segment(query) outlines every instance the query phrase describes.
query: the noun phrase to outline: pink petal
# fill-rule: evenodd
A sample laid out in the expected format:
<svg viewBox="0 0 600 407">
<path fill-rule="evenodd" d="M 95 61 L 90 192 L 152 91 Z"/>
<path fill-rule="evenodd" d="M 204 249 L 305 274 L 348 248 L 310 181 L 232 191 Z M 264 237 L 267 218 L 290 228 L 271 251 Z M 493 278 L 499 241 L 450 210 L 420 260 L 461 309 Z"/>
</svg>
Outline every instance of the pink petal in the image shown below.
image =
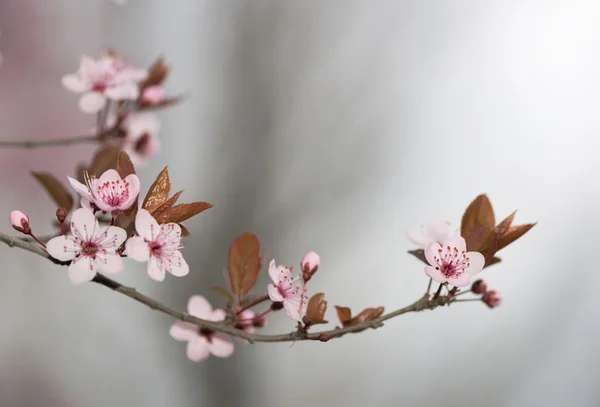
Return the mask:
<svg viewBox="0 0 600 407">
<path fill-rule="evenodd" d="M 208 344 L 210 353 L 215 356 L 224 358 L 231 356 L 234 350 L 234 346 L 232 342 L 222 336 L 218 334 L 214 334 L 211 339 L 212 341 Z"/>
<path fill-rule="evenodd" d="M 84 208 L 80 208 L 73 212 L 71 219 L 71 232 L 75 235 L 81 236 L 82 240 L 86 240 L 94 236 L 99 229 L 98 221 L 92 212 Z"/>
<path fill-rule="evenodd" d="M 206 299 L 206 298 L 200 295 L 195 295 L 189 298 L 187 309 L 189 314 L 202 319 L 210 318 L 213 313 L 213 309 L 209 302 Z"/>
<path fill-rule="evenodd" d="M 88 92 L 81 96 L 79 100 L 79 106 L 81 110 L 85 113 L 93 114 L 98 112 L 103 109 L 106 103 L 105 97 L 101 94 L 97 92 Z"/>
<path fill-rule="evenodd" d="M 466 252 L 466 256 L 469 260 L 470 266 L 464 272 L 472 277 L 481 272 L 485 264 L 485 260 L 484 256 L 480 253 L 476 252 Z"/>
<path fill-rule="evenodd" d="M 278 284 L 280 280 L 280 273 L 279 269 L 276 264 L 275 259 L 272 259 L 269 264 L 268 272 L 271 279 L 275 284 Z"/>
<path fill-rule="evenodd" d="M 158 223 L 154 218 L 148 211 L 144 209 L 140 209 L 136 216 L 135 224 L 137 233 L 142 237 L 152 240 L 154 239 L 154 234 L 157 234 L 160 229 Z"/>
<path fill-rule="evenodd" d="M 139 262 L 145 262 L 149 260 L 150 254 L 150 250 L 148 245 L 141 236 L 135 236 L 128 239 L 125 244 L 126 250 L 125 252 L 129 258 Z"/>
<path fill-rule="evenodd" d="M 145 102 L 152 104 L 157 104 L 161 102 L 165 99 L 163 88 L 159 85 L 155 85 L 149 87 L 145 89 L 143 93 L 142 98 Z"/>
<path fill-rule="evenodd" d="M 139 138 L 142 134 L 147 133 L 153 134 L 157 133 L 160 129 L 160 122 L 155 114 L 151 113 L 133 113 L 126 119 L 123 125 L 127 133 L 127 137 L 131 139 L 135 139 Z"/>
<path fill-rule="evenodd" d="M 192 324 L 181 321 L 176 321 L 171 327 L 169 331 L 170 336 L 179 341 L 188 341 L 199 335 L 198 334 L 198 327 Z"/>
<path fill-rule="evenodd" d="M 123 243 L 127 238 L 127 232 L 123 229 L 119 227 L 113 226 L 108 226 L 105 231 L 103 229 L 101 233 L 105 232 L 107 237 L 109 241 L 102 245 L 106 249 L 111 249 L 109 248 L 118 249 Z"/>
<path fill-rule="evenodd" d="M 186 276 L 189 272 L 189 267 L 187 263 L 183 257 L 180 251 L 177 251 L 173 254 L 180 259 L 178 263 L 175 259 L 171 265 L 169 272 L 174 276 L 179 277 Z"/>
<path fill-rule="evenodd" d="M 116 100 L 134 100 L 138 98 L 139 94 L 139 90 L 138 86 L 134 83 L 124 83 L 124 84 L 116 86 L 106 89 L 104 93 L 109 99 Z"/>
<path fill-rule="evenodd" d="M 432 220 L 426 223 L 425 228 L 426 232 L 433 240 L 438 242 L 442 242 L 448 237 L 449 233 L 449 226 L 447 222 L 438 220 Z"/>
<path fill-rule="evenodd" d="M 121 177 L 117 171 L 113 169 L 109 169 L 105 171 L 95 183 L 96 184 L 101 184 L 113 182 L 117 182 L 117 181 L 121 182 L 122 178 Z"/>
<path fill-rule="evenodd" d="M 449 284 L 450 284 L 455 287 L 465 287 L 471 285 L 471 276 L 469 275 L 466 272 L 462 274 L 457 278 L 449 278 L 448 280 Z"/>
<path fill-rule="evenodd" d="M 283 297 L 279 292 L 279 291 L 273 284 L 269 284 L 268 287 L 268 293 L 271 300 L 275 302 L 282 302 L 284 298 Z"/>
<path fill-rule="evenodd" d="M 124 270 L 124 266 L 122 258 L 117 254 L 107 254 L 101 257 L 97 255 L 98 261 L 98 266 L 100 271 L 109 274 L 116 274 L 121 272 Z"/>
<path fill-rule="evenodd" d="M 157 260 L 155 256 L 150 256 L 147 265 L 147 273 L 150 278 L 155 281 L 160 282 L 164 281 L 165 275 L 165 270 L 161 263 Z"/>
<path fill-rule="evenodd" d="M 82 81 L 78 75 L 73 74 L 70 74 L 63 76 L 62 81 L 63 86 L 71 92 L 79 93 L 89 90 L 88 86 Z"/>
<path fill-rule="evenodd" d="M 91 281 L 95 276 L 97 272 L 97 263 L 90 258 L 92 257 L 79 257 L 70 264 L 68 270 L 68 274 L 70 279 L 73 284 L 78 285 Z"/>
<path fill-rule="evenodd" d="M 209 345 L 204 337 L 197 336 L 188 341 L 187 348 L 187 356 L 191 361 L 198 362 L 204 360 L 209 357 Z"/>
<path fill-rule="evenodd" d="M 138 176 L 134 174 L 127 175 L 124 180 L 129 184 L 129 197 L 120 207 L 121 210 L 125 210 L 130 208 L 133 204 L 137 198 L 140 192 L 140 182 Z"/>
<path fill-rule="evenodd" d="M 406 237 L 414 244 L 420 247 L 424 248 L 433 241 L 425 232 L 424 232 L 422 228 L 407 228 L 405 232 Z"/>
<path fill-rule="evenodd" d="M 212 313 L 212 314 L 209 318 L 205 318 L 211 321 L 215 321 L 216 322 L 225 320 L 227 314 L 226 314 L 225 310 L 221 309 L 215 309 Z"/>
<path fill-rule="evenodd" d="M 73 178 L 69 177 L 67 177 L 69 182 L 74 189 L 81 197 L 91 201 L 92 200 L 93 200 L 92 196 L 87 186 L 81 183 L 77 180 Z"/>
<path fill-rule="evenodd" d="M 82 197 L 80 200 L 80 203 L 81 207 L 86 209 L 90 211 L 93 211 L 92 205 L 90 201 L 90 200 L 87 199 Z"/>
<path fill-rule="evenodd" d="M 434 266 L 434 267 L 438 265 L 435 260 L 435 257 L 440 258 L 440 255 L 439 250 L 442 249 L 440 245 L 436 242 L 432 242 L 425 248 L 424 253 L 426 258 L 430 265 Z"/>
<path fill-rule="evenodd" d="M 75 240 L 71 237 L 67 238 L 66 236 L 59 236 L 50 240 L 47 244 L 46 250 L 52 257 L 58 260 L 63 261 L 68 261 L 73 259 L 76 255 L 76 251 L 81 250 L 80 246 L 73 241 Z"/>
<path fill-rule="evenodd" d="M 428 266 L 426 267 L 425 268 L 425 273 L 430 277 L 436 282 L 439 283 L 443 283 L 447 282 L 447 278 L 446 277 L 441 271 L 436 269 L 435 267 Z"/>
<path fill-rule="evenodd" d="M 297 321 L 301 321 L 301 317 L 299 311 L 299 304 L 285 300 L 284 299 L 283 304 L 284 308 L 290 318 Z"/>
<path fill-rule="evenodd" d="M 466 244 L 465 239 L 458 234 L 452 235 L 454 236 L 449 237 L 444 241 L 443 246 L 445 250 L 448 246 L 457 248 L 459 252 L 466 251 Z"/>
</svg>

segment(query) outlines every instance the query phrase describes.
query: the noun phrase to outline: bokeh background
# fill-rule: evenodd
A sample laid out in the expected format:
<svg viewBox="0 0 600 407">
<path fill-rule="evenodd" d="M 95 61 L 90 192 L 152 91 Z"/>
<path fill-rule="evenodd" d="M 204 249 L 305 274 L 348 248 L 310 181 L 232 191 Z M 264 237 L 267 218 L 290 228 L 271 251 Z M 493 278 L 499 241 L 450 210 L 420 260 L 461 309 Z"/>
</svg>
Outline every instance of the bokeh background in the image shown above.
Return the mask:
<svg viewBox="0 0 600 407">
<path fill-rule="evenodd" d="M 184 198 L 213 202 L 216 207 L 187 223 L 192 233 L 185 254 L 193 270 L 188 277 L 159 284 L 149 281 L 141 265 L 129 263 L 119 280 L 182 310 L 191 294 L 205 294 L 214 304 L 221 299 L 209 289 L 222 283 L 228 246 L 236 236 L 251 229 L 260 236 L 267 258 L 294 265 L 308 249 L 320 252 L 323 264 L 310 289 L 327 293 L 330 321 L 336 321 L 333 304 L 398 308 L 421 296 L 427 282 L 420 263 L 405 252 L 412 248 L 402 231 L 439 217 L 458 227 L 464 207 L 479 193 L 488 192 L 499 218 L 519 209 L 516 223 L 540 222 L 530 233 L 500 254 L 504 262 L 485 271 L 484 278 L 505 295 L 505 305 L 493 311 L 476 302 L 393 319 L 382 329 L 323 343 L 238 345 L 233 357 L 194 364 L 185 358 L 185 345 L 172 340 L 167 333 L 172 320 L 97 285 L 71 286 L 63 269 L 19 250 L 0 246 L 0 406 L 89 406 L 475 406 L 592 406 L 600 404 L 600 351 L 598 247 L 600 146 L 600 4 L 595 1 L 530 0 L 366 1 L 344 0 L 132 0 L 122 8 L 106 0 L 0 0 L 0 51 L 5 58 L 0 70 L 0 138 L 41 140 L 87 133 L 94 119 L 77 111 L 77 97 L 61 88 L 60 76 L 76 69 L 81 54 L 95 55 L 108 46 L 143 66 L 162 53 L 173 68 L 167 91 L 190 95 L 183 104 L 161 113 L 163 153 L 139 172 L 146 188 L 160 169 L 168 163 L 175 190 L 186 188 Z M 48 233 L 55 208 L 28 171 L 45 170 L 63 176 L 72 173 L 77 162 L 90 159 L 92 145 L 34 150 L 0 150 L 0 213 L 17 208 L 26 211 L 39 234 Z M 276 315 L 265 330 L 274 333 L 293 329 L 285 315 Z M 266 288 L 266 272 L 257 288 Z M 0 229 L 10 233 L 8 221 Z"/>
</svg>

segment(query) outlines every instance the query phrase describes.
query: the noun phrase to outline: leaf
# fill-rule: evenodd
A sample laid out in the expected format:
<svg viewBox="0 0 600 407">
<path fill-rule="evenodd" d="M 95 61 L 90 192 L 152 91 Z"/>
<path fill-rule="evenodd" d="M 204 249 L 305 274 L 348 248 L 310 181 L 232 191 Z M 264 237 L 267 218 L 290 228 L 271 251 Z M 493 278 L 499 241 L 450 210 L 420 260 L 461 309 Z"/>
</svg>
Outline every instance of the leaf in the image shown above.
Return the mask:
<svg viewBox="0 0 600 407">
<path fill-rule="evenodd" d="M 73 207 L 74 200 L 71 195 L 61 182 L 56 179 L 52 174 L 48 173 L 36 172 L 32 172 L 32 174 L 40 183 L 45 189 L 48 193 L 52 199 L 59 207 L 64 207 L 69 213 Z"/>
<path fill-rule="evenodd" d="M 319 324 L 324 324 L 328 322 L 324 318 L 327 308 L 327 302 L 324 298 L 325 294 L 323 293 L 317 293 L 310 298 L 307 305 L 307 309 L 306 314 L 310 319 L 312 325 Z"/>
<path fill-rule="evenodd" d="M 481 194 L 467 208 L 463 216 L 461 224 L 461 236 L 465 238 L 470 235 L 480 227 L 495 228 L 495 218 L 492 206 L 488 198 L 485 194 Z"/>
<path fill-rule="evenodd" d="M 347 323 L 352 319 L 351 314 L 351 309 L 347 307 L 337 306 L 335 306 L 338 318 L 342 324 L 342 326 L 346 326 Z"/>
<path fill-rule="evenodd" d="M 490 261 L 485 267 L 489 267 L 490 266 L 498 263 L 501 262 L 501 258 L 497 257 L 493 257 Z"/>
<path fill-rule="evenodd" d="M 124 151 L 120 151 L 118 155 L 117 164 L 117 170 L 122 179 L 123 179 L 127 176 L 132 174 L 136 174 L 135 169 L 131 160 L 128 154 Z"/>
<path fill-rule="evenodd" d="M 155 85 L 161 85 L 166 78 L 170 68 L 166 65 L 163 57 L 159 57 L 149 68 L 147 77 L 142 84 L 142 88 Z"/>
<path fill-rule="evenodd" d="M 429 265 L 429 263 L 426 258 L 424 253 L 424 249 L 418 249 L 414 250 L 408 251 L 408 253 L 414 256 L 418 259 L 425 263 L 425 264 Z"/>
<path fill-rule="evenodd" d="M 500 237 L 498 244 L 498 250 L 502 249 L 516 240 L 522 236 L 537 224 L 535 223 L 531 224 L 526 224 L 517 226 L 513 226 L 509 227 L 507 231 L 504 235 Z"/>
<path fill-rule="evenodd" d="M 516 211 L 515 211 L 498 224 L 495 228 L 495 230 L 498 236 L 501 236 L 507 232 L 513 221 L 516 213 Z"/>
<path fill-rule="evenodd" d="M 376 308 L 367 308 L 362 311 L 348 322 L 347 326 L 352 326 L 362 324 L 362 323 L 374 320 L 378 318 L 382 315 L 384 311 L 384 307 L 378 307 Z"/>
<path fill-rule="evenodd" d="M 485 258 L 486 265 L 490 261 L 498 249 L 498 237 L 494 229 L 486 227 L 480 227 L 465 239 L 468 251 L 473 251 L 481 253 Z"/>
<path fill-rule="evenodd" d="M 235 240 L 229 250 L 228 263 L 228 272 L 233 292 L 240 301 L 251 289 L 256 283 L 261 266 L 260 243 L 258 238 L 254 233 L 248 232 L 242 235 Z"/>
<path fill-rule="evenodd" d="M 98 176 L 99 177 L 106 171 L 110 169 L 117 169 L 118 157 L 121 150 L 117 147 L 105 147 L 97 152 L 92 160 L 92 164 L 89 170 L 90 173 Z"/>
<path fill-rule="evenodd" d="M 189 231 L 184 225 L 180 224 L 179 225 L 181 228 L 181 233 L 182 237 L 185 237 L 190 235 L 190 233 Z"/>
<path fill-rule="evenodd" d="M 152 215 L 158 220 L 159 217 L 166 211 L 172 208 L 175 203 L 176 203 L 180 196 L 184 191 L 185 190 L 181 190 L 176 193 L 164 203 L 162 205 L 152 212 Z"/>
<path fill-rule="evenodd" d="M 168 200 L 169 195 L 170 191 L 170 181 L 168 173 L 168 166 L 166 166 L 159 174 L 154 182 L 151 186 L 143 202 L 142 207 L 152 213 L 153 212 Z"/>
<path fill-rule="evenodd" d="M 162 213 L 160 219 L 156 219 L 160 223 L 167 223 L 171 222 L 178 223 L 182 222 L 202 212 L 207 209 L 211 208 L 213 205 L 209 203 L 205 202 L 194 202 L 187 204 L 181 204 L 177 205 L 172 208 L 168 209 Z"/>
<path fill-rule="evenodd" d="M 234 302 L 233 298 L 230 292 L 223 288 L 219 287 L 212 287 L 212 290 L 218 294 L 224 297 L 227 301 L 229 303 L 233 304 Z"/>
</svg>

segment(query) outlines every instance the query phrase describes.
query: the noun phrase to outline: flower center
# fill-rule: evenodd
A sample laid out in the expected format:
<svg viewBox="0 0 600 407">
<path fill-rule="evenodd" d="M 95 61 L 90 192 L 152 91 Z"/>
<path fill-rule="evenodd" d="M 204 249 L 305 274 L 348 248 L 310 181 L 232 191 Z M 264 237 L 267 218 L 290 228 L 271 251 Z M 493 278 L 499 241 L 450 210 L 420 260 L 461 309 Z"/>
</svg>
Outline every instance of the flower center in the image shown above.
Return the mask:
<svg viewBox="0 0 600 407">
<path fill-rule="evenodd" d="M 212 342 L 212 338 L 214 334 L 214 331 L 211 330 L 206 328 L 199 328 L 198 333 L 202 336 L 206 337 L 207 341 L 210 343 Z"/>
<path fill-rule="evenodd" d="M 92 87 L 92 91 L 102 93 L 106 90 L 107 86 L 105 82 L 95 82 Z"/>
<path fill-rule="evenodd" d="M 136 142 L 134 148 L 135 151 L 139 154 L 143 156 L 144 156 L 148 155 L 150 148 L 150 135 L 147 131 L 141 135 L 141 136 Z"/>
<path fill-rule="evenodd" d="M 95 257 L 96 254 L 98 250 L 98 247 L 96 243 L 89 241 L 84 241 L 81 246 L 81 253 L 85 256 L 91 257 Z"/>
<path fill-rule="evenodd" d="M 122 180 L 118 180 L 114 181 L 108 181 L 96 186 L 96 196 L 104 202 L 109 205 L 115 207 L 119 206 L 126 202 L 129 197 L 129 182 Z"/>
<path fill-rule="evenodd" d="M 152 242 L 149 247 L 152 254 L 153 255 L 157 257 L 160 257 L 162 254 L 163 245 L 157 242 Z"/>
<path fill-rule="evenodd" d="M 438 249 L 438 256 L 434 256 L 434 259 L 437 265 L 436 269 L 440 271 L 448 278 L 456 278 L 463 274 L 465 270 L 470 266 L 469 259 L 464 251 L 459 252 L 457 247 L 453 247 L 447 246 L 446 249 Z"/>
</svg>

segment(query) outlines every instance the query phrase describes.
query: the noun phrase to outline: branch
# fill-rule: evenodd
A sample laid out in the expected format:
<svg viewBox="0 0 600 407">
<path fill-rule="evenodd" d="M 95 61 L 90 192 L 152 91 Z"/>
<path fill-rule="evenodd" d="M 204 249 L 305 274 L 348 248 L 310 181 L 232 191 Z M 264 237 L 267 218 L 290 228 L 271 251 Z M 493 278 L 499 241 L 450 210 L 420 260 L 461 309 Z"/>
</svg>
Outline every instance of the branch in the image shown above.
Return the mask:
<svg viewBox="0 0 600 407">
<path fill-rule="evenodd" d="M 46 147 L 64 146 L 80 144 L 101 142 L 116 136 L 114 129 L 109 129 L 98 134 L 92 135 L 86 135 L 63 139 L 45 140 L 34 141 L 30 140 L 26 141 L 4 141 L 0 140 L 0 148 L 26 148 L 28 149 Z"/>
<path fill-rule="evenodd" d="M 251 343 L 258 342 L 288 342 L 308 340 L 327 340 L 340 337 L 346 334 L 359 332 L 369 328 L 377 328 L 382 326 L 382 322 L 406 313 L 432 309 L 449 304 L 449 297 L 440 297 L 435 300 L 430 300 L 427 294 L 412 304 L 384 315 L 376 319 L 352 326 L 325 331 L 309 333 L 295 331 L 287 334 L 271 335 L 251 334 L 220 322 L 210 321 L 198 318 L 171 308 L 139 292 L 135 288 L 125 286 L 103 275 L 98 273 L 92 281 L 93 282 L 111 289 L 120 293 L 155 310 L 179 320 L 207 329 L 247 340 Z M 17 247 L 38 255 L 60 265 L 68 265 L 70 262 L 61 262 L 51 257 L 44 248 L 19 238 L 10 236 L 0 233 L 0 240 L 10 247 Z"/>
</svg>

